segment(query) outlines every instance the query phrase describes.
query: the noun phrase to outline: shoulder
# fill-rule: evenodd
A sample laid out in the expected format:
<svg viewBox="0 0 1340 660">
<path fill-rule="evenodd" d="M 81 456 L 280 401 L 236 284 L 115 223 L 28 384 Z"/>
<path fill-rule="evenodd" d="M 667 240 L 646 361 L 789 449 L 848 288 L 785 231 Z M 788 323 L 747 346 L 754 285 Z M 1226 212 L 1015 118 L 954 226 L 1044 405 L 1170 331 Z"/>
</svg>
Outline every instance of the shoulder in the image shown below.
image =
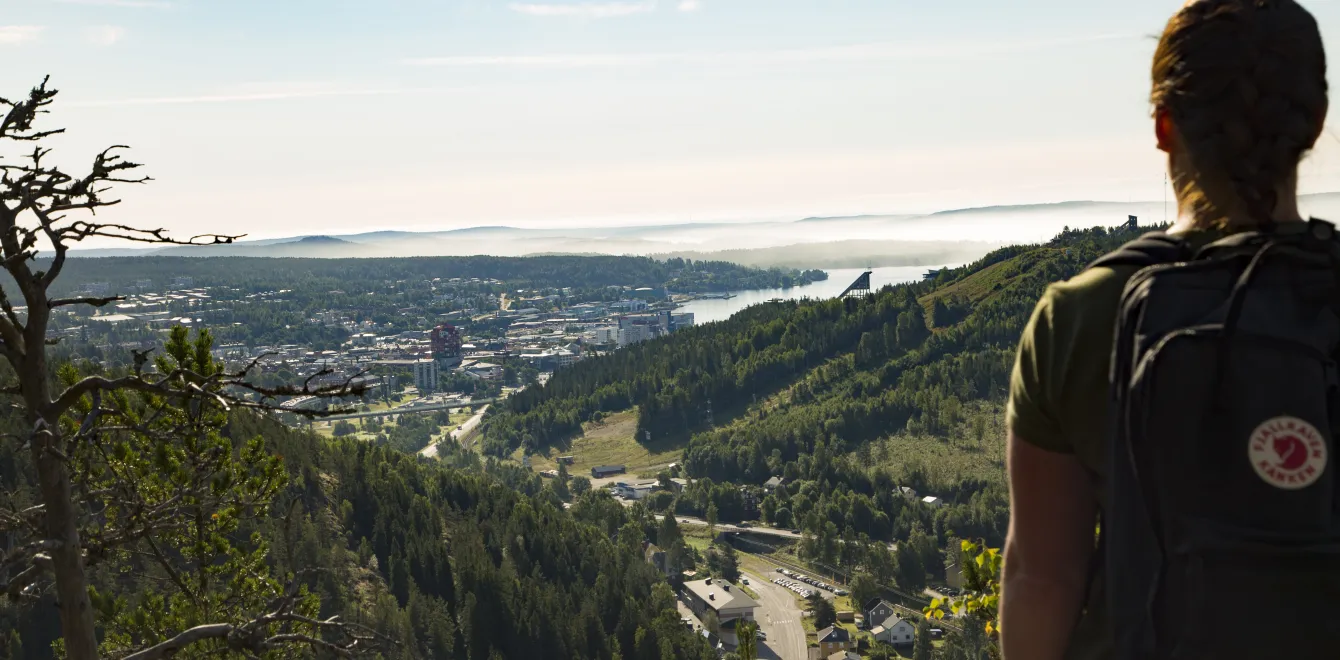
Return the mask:
<svg viewBox="0 0 1340 660">
<path fill-rule="evenodd" d="M 1137 269 L 1129 267 L 1100 267 L 1088 269 L 1069 279 L 1053 283 L 1047 286 L 1037 304 L 1027 330 L 1031 334 L 1044 333 L 1058 339 L 1083 339 L 1086 334 L 1110 334 L 1122 292 L 1127 281 Z M 1072 348 L 1069 341 L 1062 341 L 1058 348 L 1068 351 Z"/>
<path fill-rule="evenodd" d="M 1021 336 L 1011 380 L 1007 417 L 1010 427 L 1029 442 L 1052 451 L 1075 451 L 1075 441 L 1071 433 L 1075 425 L 1074 397 L 1102 397 L 1119 300 L 1126 282 L 1136 269 L 1125 267 L 1099 267 L 1086 270 L 1069 279 L 1048 285 L 1039 300 Z"/>
<path fill-rule="evenodd" d="M 1048 286 L 1043 299 L 1057 314 L 1078 320 L 1090 315 L 1097 309 L 1111 309 L 1114 313 L 1126 283 L 1138 269 L 1134 267 L 1121 266 L 1090 268 L 1069 279 L 1054 283 Z"/>
</svg>

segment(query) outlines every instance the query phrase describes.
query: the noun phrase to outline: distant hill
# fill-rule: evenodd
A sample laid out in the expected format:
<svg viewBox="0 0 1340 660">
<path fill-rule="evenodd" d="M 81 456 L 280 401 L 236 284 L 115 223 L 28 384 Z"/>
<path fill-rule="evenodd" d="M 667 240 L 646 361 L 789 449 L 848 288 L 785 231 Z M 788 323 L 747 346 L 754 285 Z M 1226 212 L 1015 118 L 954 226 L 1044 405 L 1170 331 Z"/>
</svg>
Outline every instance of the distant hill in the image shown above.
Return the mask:
<svg viewBox="0 0 1340 660">
<path fill-rule="evenodd" d="M 1103 208 L 1129 206 L 1129 203 L 1111 202 L 1081 201 L 1067 201 L 1065 202 L 1019 205 L 1014 205 L 979 207 L 945 210 L 932 213 L 931 216 L 942 216 L 975 213 L 995 213 L 1008 212 L 1012 213 L 1029 212 L 1046 212 L 1083 209 L 1088 210 Z"/>
<path fill-rule="evenodd" d="M 779 247 L 714 251 L 680 251 L 651 255 L 655 258 L 670 258 L 675 257 L 699 260 L 721 260 L 753 267 L 828 268 L 852 268 L 906 266 L 938 266 L 970 262 L 1000 245 L 996 243 L 972 241 L 887 241 L 845 240 L 819 243 L 802 243 Z"/>
<path fill-rule="evenodd" d="M 888 220 L 893 220 L 920 217 L 918 214 L 897 214 L 893 215 L 871 214 L 866 215 L 844 216 L 827 216 L 809 217 L 794 221 L 797 223 L 821 223 L 826 222 L 849 221 Z"/>
<path fill-rule="evenodd" d="M 233 244 L 195 247 L 108 248 L 72 251 L 71 256 L 88 257 L 165 255 L 329 258 L 487 255 L 512 257 L 536 254 L 673 255 L 696 258 L 700 255 L 728 259 L 744 265 L 802 268 L 837 268 L 855 265 L 914 265 L 970 261 L 996 246 L 1044 240 L 1067 227 L 1116 226 L 1134 214 L 1144 223 L 1176 217 L 1174 205 L 1160 201 L 1072 201 L 949 209 L 927 214 L 868 214 L 841 216 L 812 216 L 797 220 L 768 220 L 733 222 L 693 222 L 605 227 L 535 227 L 483 226 L 434 231 L 387 230 L 239 241 Z M 1340 192 L 1300 196 L 1302 211 L 1323 218 L 1340 219 Z M 964 251 L 966 258 L 951 256 Z"/>
</svg>

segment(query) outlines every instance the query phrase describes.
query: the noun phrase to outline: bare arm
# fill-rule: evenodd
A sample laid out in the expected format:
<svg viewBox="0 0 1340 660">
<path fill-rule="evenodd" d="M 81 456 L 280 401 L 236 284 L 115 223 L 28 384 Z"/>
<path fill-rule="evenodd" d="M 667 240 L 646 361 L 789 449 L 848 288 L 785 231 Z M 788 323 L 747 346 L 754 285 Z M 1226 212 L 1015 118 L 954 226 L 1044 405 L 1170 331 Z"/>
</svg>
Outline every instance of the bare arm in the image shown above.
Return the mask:
<svg viewBox="0 0 1340 660">
<path fill-rule="evenodd" d="M 1000 606 L 1000 646 L 1005 660 L 1061 660 L 1082 609 L 1090 558 L 1094 549 L 1094 535 L 1097 506 L 1092 497 L 1089 475 L 1074 455 L 1046 451 L 1022 440 L 1011 429 L 1007 441 L 1011 518 L 1005 545 Z"/>
</svg>

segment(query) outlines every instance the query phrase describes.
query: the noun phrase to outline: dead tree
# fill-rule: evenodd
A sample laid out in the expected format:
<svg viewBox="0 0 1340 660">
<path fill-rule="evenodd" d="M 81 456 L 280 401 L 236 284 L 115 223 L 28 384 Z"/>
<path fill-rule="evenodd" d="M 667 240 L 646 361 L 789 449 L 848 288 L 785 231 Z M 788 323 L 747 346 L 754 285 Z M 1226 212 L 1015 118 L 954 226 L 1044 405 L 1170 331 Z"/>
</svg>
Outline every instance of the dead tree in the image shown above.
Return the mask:
<svg viewBox="0 0 1340 660">
<path fill-rule="evenodd" d="M 97 659 L 100 652 L 87 568 L 134 543 L 155 543 L 187 531 L 187 513 L 209 516 L 209 506 L 257 506 L 272 484 L 261 479 L 256 502 L 227 500 L 234 495 L 216 488 L 219 475 L 265 462 L 263 454 L 228 463 L 233 447 L 210 436 L 220 414 L 239 406 L 266 408 L 272 404 L 247 394 L 339 396 L 359 393 L 348 384 L 266 390 L 249 383 L 252 364 L 231 374 L 209 358 L 207 336 L 202 357 L 198 346 L 182 349 L 183 334 L 174 353 L 151 363 L 144 354 L 135 354 L 135 367 L 123 373 L 76 373 L 69 367 L 57 379 L 48 358 L 51 310 L 78 305 L 102 306 L 121 298 L 112 296 L 53 298 L 48 292 L 60 274 L 72 245 L 94 237 L 160 244 L 193 245 L 231 243 L 237 236 L 211 234 L 176 240 L 165 231 L 96 221 L 96 210 L 119 203 L 107 195 L 112 184 L 140 184 L 150 179 L 133 174 L 140 165 L 120 158 L 121 145 L 97 154 L 88 173 L 75 177 L 50 164 L 42 140 L 63 131 L 37 127 L 57 93 L 45 80 L 21 100 L 0 99 L 0 264 L 16 282 L 17 292 L 0 290 L 0 356 L 14 369 L 14 381 L 0 386 L 0 394 L 13 401 L 27 430 L 17 441 L 26 443 L 38 482 L 38 502 L 24 508 L 0 505 L 0 529 L 25 539 L 0 559 L 0 589 L 13 598 L 23 598 L 54 586 L 66 656 L 74 660 Z M 362 650 L 373 635 L 335 620 L 317 620 L 291 584 L 248 619 L 196 625 L 137 649 L 132 640 L 114 654 L 141 660 L 169 656 L 201 642 L 221 651 L 254 657 L 299 643 L 342 656 Z M 165 443 L 177 448 L 172 477 L 154 474 L 163 466 L 140 467 L 163 482 L 148 492 L 132 473 L 138 454 L 159 448 Z M 152 548 L 183 593 L 196 594 L 199 587 L 173 572 L 168 552 Z"/>
</svg>

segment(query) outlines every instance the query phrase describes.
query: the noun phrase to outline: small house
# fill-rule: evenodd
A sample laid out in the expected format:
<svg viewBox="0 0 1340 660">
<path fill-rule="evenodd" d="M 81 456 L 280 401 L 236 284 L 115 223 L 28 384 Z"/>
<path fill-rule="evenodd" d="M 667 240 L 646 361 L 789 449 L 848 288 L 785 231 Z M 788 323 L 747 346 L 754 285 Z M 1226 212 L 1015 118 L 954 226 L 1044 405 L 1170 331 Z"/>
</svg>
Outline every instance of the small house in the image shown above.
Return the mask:
<svg viewBox="0 0 1340 660">
<path fill-rule="evenodd" d="M 834 654 L 852 650 L 856 647 L 851 635 L 845 628 L 831 626 L 817 632 L 817 639 L 821 657 L 829 657 Z"/>
<path fill-rule="evenodd" d="M 937 497 L 928 495 L 922 499 L 922 503 L 926 505 L 931 507 L 936 508 L 943 506 L 943 500 Z"/>
<path fill-rule="evenodd" d="M 911 622 L 895 614 L 889 617 L 871 629 L 871 633 L 875 640 L 884 642 L 896 646 L 914 644 L 915 627 Z"/>
<path fill-rule="evenodd" d="M 591 468 L 591 474 L 593 478 L 603 478 L 625 473 L 626 469 L 624 465 L 604 465 Z"/>
<path fill-rule="evenodd" d="M 867 626 L 873 626 L 884 621 L 889 617 L 894 615 L 896 611 L 894 607 L 888 601 L 881 599 L 873 599 L 862 607 L 864 622 Z"/>
</svg>

